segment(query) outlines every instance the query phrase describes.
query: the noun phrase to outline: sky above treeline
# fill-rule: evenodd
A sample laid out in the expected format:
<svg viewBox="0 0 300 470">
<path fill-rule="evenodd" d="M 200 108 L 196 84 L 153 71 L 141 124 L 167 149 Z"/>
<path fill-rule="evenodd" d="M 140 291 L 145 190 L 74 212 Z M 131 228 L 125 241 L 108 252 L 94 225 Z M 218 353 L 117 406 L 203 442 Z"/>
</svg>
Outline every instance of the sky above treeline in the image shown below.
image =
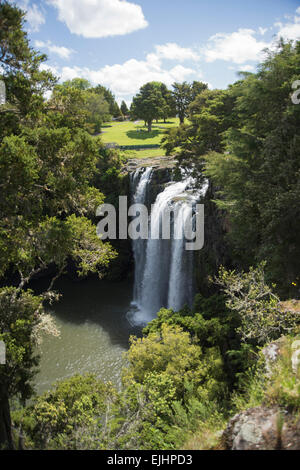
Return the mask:
<svg viewBox="0 0 300 470">
<path fill-rule="evenodd" d="M 14 2 L 26 12 L 25 24 L 32 46 L 49 57 L 43 67 L 50 69 L 62 81 L 78 77 L 87 78 L 92 85 L 101 84 L 111 89 L 119 103 L 124 100 L 129 104 L 142 85 L 149 81 L 161 81 L 170 87 L 175 82 L 199 80 L 208 83 L 210 88 L 224 88 L 238 79 L 237 71 L 255 72 L 257 64 L 264 58 L 263 49 L 273 47 L 278 37 L 291 40 L 300 39 L 300 0 L 290 0 L 87 0 L 18 0 Z"/>
</svg>

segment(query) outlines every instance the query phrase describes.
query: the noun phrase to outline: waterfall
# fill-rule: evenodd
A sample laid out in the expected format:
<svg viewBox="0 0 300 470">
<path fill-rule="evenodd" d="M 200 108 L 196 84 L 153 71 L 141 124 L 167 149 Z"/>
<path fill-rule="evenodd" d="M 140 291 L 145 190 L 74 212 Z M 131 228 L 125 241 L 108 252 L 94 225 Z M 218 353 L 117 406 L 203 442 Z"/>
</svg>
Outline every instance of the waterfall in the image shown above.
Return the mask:
<svg viewBox="0 0 300 470">
<path fill-rule="evenodd" d="M 159 193 L 151 209 L 151 215 L 149 223 L 149 240 L 133 240 L 133 250 L 135 266 L 134 289 L 133 299 L 128 317 L 131 323 L 138 324 L 144 324 L 153 319 L 158 311 L 163 307 L 179 310 L 185 304 L 191 305 L 193 294 L 193 251 L 186 251 L 183 231 L 187 219 L 190 215 L 191 205 L 196 204 L 201 194 L 205 193 L 207 185 L 197 192 L 193 187 L 194 180 L 189 176 L 183 176 L 183 181 L 168 183 L 163 191 Z M 151 183 L 152 168 L 137 170 L 131 177 L 131 189 L 133 196 L 133 202 L 146 204 L 148 196 L 148 188 Z M 169 216 L 170 210 L 173 215 L 171 226 L 171 238 L 167 239 L 162 239 L 162 220 Z"/>
<path fill-rule="evenodd" d="M 136 239 L 138 240 L 133 240 L 132 244 L 134 259 L 135 270 L 134 273 L 134 288 L 133 301 L 136 302 L 140 298 L 141 294 L 142 284 L 141 280 L 143 275 L 144 270 L 146 250 L 146 246 L 147 240 L 141 239 Z M 145 204 L 147 199 L 147 194 L 148 184 L 151 179 L 152 169 L 153 168 L 149 167 L 144 170 L 140 169 L 131 175 L 131 191 L 133 195 L 133 203 Z"/>
</svg>

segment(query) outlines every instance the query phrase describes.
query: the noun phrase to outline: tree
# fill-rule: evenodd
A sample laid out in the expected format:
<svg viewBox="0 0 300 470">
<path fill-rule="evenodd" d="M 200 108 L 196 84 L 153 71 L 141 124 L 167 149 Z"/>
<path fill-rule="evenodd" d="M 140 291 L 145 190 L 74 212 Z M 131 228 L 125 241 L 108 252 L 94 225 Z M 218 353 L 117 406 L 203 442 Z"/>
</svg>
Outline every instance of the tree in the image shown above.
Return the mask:
<svg viewBox="0 0 300 470">
<path fill-rule="evenodd" d="M 154 119 L 158 119 L 161 114 L 164 104 L 164 100 L 161 92 L 157 86 L 156 82 L 149 82 L 140 88 L 139 92 L 133 99 L 131 108 L 131 112 L 133 117 L 139 119 L 143 119 L 147 123 L 148 127 L 148 132 L 151 132 L 152 128 L 152 123 Z"/>
<path fill-rule="evenodd" d="M 262 263 L 256 268 L 251 267 L 249 272 L 238 273 L 234 271 L 228 271 L 221 267 L 215 281 L 223 290 L 227 298 L 226 305 L 229 309 L 237 312 L 241 319 L 241 324 L 238 329 L 238 331 L 243 341 L 253 343 L 261 346 L 273 340 L 277 339 L 284 334 L 291 333 L 299 323 L 298 312 L 283 310 L 280 304 L 279 299 L 265 282 L 264 269 L 265 263 Z"/>
<path fill-rule="evenodd" d="M 0 301 L 0 336 L 7 344 L 7 363 L 0 366 L 0 447 L 12 447 L 9 399 L 17 397 L 25 401 L 31 394 L 30 382 L 36 362 L 33 352 L 36 330 L 43 328 L 42 301 L 58 299 L 52 289 L 55 281 L 65 270 L 69 260 L 73 259 L 78 269 L 78 274 L 83 276 L 90 272 L 95 272 L 102 276 L 106 266 L 115 255 L 110 245 L 102 242 L 96 235 L 96 228 L 91 219 L 98 205 L 103 202 L 104 196 L 100 191 L 91 185 L 103 146 L 98 138 L 94 139 L 84 130 L 87 118 L 86 111 L 80 113 L 80 104 L 85 102 L 87 90 L 82 90 L 82 85 L 57 88 L 50 106 L 44 101 L 43 93 L 57 81 L 48 73 L 39 71 L 39 66 L 46 56 L 40 56 L 29 47 L 27 37 L 23 30 L 23 12 L 4 1 L 0 6 L 1 44 L 2 77 L 5 81 L 10 108 L 0 112 L 1 127 L 0 132 L 0 272 L 1 280 Z M 37 297 L 28 290 L 28 284 L 36 274 L 42 272 L 50 264 L 56 265 L 56 272 L 43 293 Z M 62 107 L 62 113 L 50 107 L 56 100 Z M 10 286 L 12 275 L 14 276 L 14 287 Z"/>
<path fill-rule="evenodd" d="M 164 102 L 162 109 L 162 117 L 166 123 L 166 119 L 170 117 L 174 117 L 176 114 L 176 108 L 174 99 L 172 93 L 167 87 L 164 83 L 160 83 L 160 88 Z"/>
<path fill-rule="evenodd" d="M 36 398 L 30 406 L 15 419 L 16 425 L 22 425 L 22 430 L 26 437 L 26 445 L 37 449 L 83 449 L 90 448 L 99 449 L 103 448 L 107 425 L 107 414 L 116 396 L 116 392 L 111 384 L 104 384 L 92 374 L 87 374 L 83 376 L 77 375 L 57 384 L 54 389 Z"/>
<path fill-rule="evenodd" d="M 188 417 L 197 421 L 200 409 L 204 410 L 207 405 L 215 400 L 224 390 L 222 363 L 218 350 L 212 347 L 205 356 L 201 348 L 188 332 L 175 325 L 162 324 L 160 331 L 150 332 L 147 337 L 139 338 L 131 338 L 131 345 L 127 355 L 129 366 L 124 372 L 123 379 L 124 388 L 116 404 L 117 425 L 115 423 L 116 435 L 114 444 L 115 448 L 153 449 L 174 447 L 174 441 L 181 444 L 184 431 L 176 432 L 176 410 L 180 410 L 180 416 L 187 415 L 193 409 L 195 415 Z"/>
<path fill-rule="evenodd" d="M 201 384 L 207 379 L 206 360 L 203 355 L 201 347 L 197 344 L 197 340 L 191 339 L 189 332 L 184 331 L 179 326 L 175 325 L 162 324 L 160 331 L 150 332 L 146 337 L 140 338 L 131 337 L 131 345 L 127 354 L 127 358 L 129 362 L 129 368 L 124 370 L 123 383 L 126 385 L 136 382 L 142 384 L 145 382 L 149 373 L 165 374 L 171 378 L 175 389 L 175 395 L 177 399 L 183 398 L 184 388 L 184 384 L 190 381 L 201 390 Z"/>
<path fill-rule="evenodd" d="M 191 85 L 191 102 L 192 102 L 196 99 L 199 94 L 208 89 L 208 85 L 205 83 L 197 81 L 193 81 L 193 82 Z"/>
<path fill-rule="evenodd" d="M 55 124 L 60 126 L 75 127 L 80 127 L 86 129 L 92 134 L 100 132 L 101 124 L 106 121 L 110 120 L 109 105 L 103 93 L 96 92 L 94 88 L 91 88 L 88 81 L 80 78 L 67 81 L 60 85 L 56 85 L 53 91 L 52 96 L 48 103 L 50 113 L 55 115 Z"/>
<path fill-rule="evenodd" d="M 184 120 L 187 115 L 188 107 L 191 101 L 191 89 L 190 85 L 186 82 L 181 83 L 183 84 L 177 83 L 175 83 L 171 86 L 173 86 L 173 96 L 175 103 L 176 110 L 180 121 L 180 125 L 184 123 Z"/>
<path fill-rule="evenodd" d="M 86 94 L 87 122 L 90 127 L 90 132 L 94 134 L 95 133 L 99 133 L 101 129 L 102 124 L 110 119 L 109 110 L 109 104 L 105 99 L 103 95 L 100 95 L 91 90 L 90 92 Z"/>
<path fill-rule="evenodd" d="M 121 106 L 120 109 L 123 115 L 125 116 L 129 114 L 129 110 L 125 101 L 124 100 L 121 102 Z"/>
<path fill-rule="evenodd" d="M 277 50 L 269 53 L 267 58 L 261 65 L 257 74 L 242 74 L 243 78 L 230 88 L 229 93 L 235 99 L 233 109 L 234 119 L 233 124 L 224 135 L 225 153 L 209 153 L 206 157 L 206 173 L 221 190 L 221 196 L 217 202 L 218 206 L 226 210 L 230 218 L 230 230 L 229 237 L 235 252 L 235 261 L 248 268 L 254 261 L 267 260 L 266 270 L 267 277 L 278 284 L 277 288 L 285 296 L 294 294 L 295 288 L 292 283 L 298 284 L 300 268 L 299 221 L 299 180 L 300 164 L 298 148 L 299 144 L 300 107 L 292 103 L 291 96 L 291 84 L 300 74 L 299 62 L 300 52 L 299 40 L 296 44 L 279 42 Z"/>
<path fill-rule="evenodd" d="M 115 118 L 120 117 L 120 109 L 117 102 L 116 103 L 115 97 L 111 91 L 107 88 L 101 85 L 97 85 L 93 90 L 94 92 L 104 96 L 105 100 L 108 102 L 109 106 L 109 114 Z"/>
<path fill-rule="evenodd" d="M 169 156 L 176 149 L 177 156 L 182 166 L 192 168 L 194 176 L 201 180 L 204 163 L 204 156 L 209 152 L 213 151 L 222 152 L 225 148 L 224 133 L 228 128 L 234 124 L 236 118 L 233 109 L 235 98 L 228 91 L 220 90 L 209 90 L 205 88 L 198 94 L 193 102 L 192 101 L 188 108 L 189 123 L 183 124 L 177 128 L 170 129 L 162 141 L 163 146 Z M 202 88 L 199 83 L 199 89 Z"/>
<path fill-rule="evenodd" d="M 0 79 L 5 82 L 7 106 L 1 106 L 0 115 L 0 139 L 9 134 L 19 132 L 21 123 L 35 120 L 38 114 L 44 106 L 44 93 L 52 88 L 57 79 L 49 72 L 40 70 L 40 65 L 46 60 L 46 56 L 38 53 L 30 48 L 26 32 L 23 31 L 24 17 L 25 13 L 4 0 L 0 5 Z"/>
<path fill-rule="evenodd" d="M 172 94 L 175 102 L 175 107 L 180 120 L 180 124 L 184 124 L 184 119 L 188 116 L 188 112 L 189 106 L 196 98 L 201 92 L 207 89 L 207 84 L 195 81 L 191 84 L 185 82 L 181 83 L 183 84 L 177 83 L 172 84 L 173 90 Z"/>
<path fill-rule="evenodd" d="M 38 339 L 38 332 L 42 330 L 48 321 L 47 330 L 52 332 L 58 334 L 55 328 L 49 319 L 43 311 L 42 296 L 35 296 L 29 291 L 22 291 L 12 287 L 5 287 L 0 289 L 0 340 L 4 341 L 6 349 L 6 363 L 0 366 L 0 442 L 9 448 L 13 448 L 13 439 L 11 431 L 11 423 L 9 409 L 9 398 L 16 395 L 24 405 L 26 399 L 31 397 L 33 392 L 30 381 L 34 375 L 38 362 L 38 358 L 35 353 L 34 348 Z"/>
<path fill-rule="evenodd" d="M 83 91 L 87 90 L 91 88 L 91 85 L 89 81 L 85 79 L 76 77 L 71 80 L 66 80 L 68 81 L 63 82 L 61 86 L 67 88 L 75 88 L 79 90 Z"/>
</svg>

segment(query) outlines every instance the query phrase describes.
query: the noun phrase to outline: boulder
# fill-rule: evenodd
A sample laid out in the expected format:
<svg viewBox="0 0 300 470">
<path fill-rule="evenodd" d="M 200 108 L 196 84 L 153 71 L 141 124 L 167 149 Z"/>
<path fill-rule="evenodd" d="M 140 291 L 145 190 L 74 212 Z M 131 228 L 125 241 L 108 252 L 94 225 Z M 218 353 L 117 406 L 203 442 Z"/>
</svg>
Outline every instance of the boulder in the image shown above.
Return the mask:
<svg viewBox="0 0 300 470">
<path fill-rule="evenodd" d="M 230 450 L 295 450 L 300 448 L 300 418 L 293 414 L 281 411 L 279 408 L 271 408 L 260 406 L 254 408 L 250 408 L 242 412 L 235 415 L 229 422 L 221 438 L 225 449 Z"/>
</svg>

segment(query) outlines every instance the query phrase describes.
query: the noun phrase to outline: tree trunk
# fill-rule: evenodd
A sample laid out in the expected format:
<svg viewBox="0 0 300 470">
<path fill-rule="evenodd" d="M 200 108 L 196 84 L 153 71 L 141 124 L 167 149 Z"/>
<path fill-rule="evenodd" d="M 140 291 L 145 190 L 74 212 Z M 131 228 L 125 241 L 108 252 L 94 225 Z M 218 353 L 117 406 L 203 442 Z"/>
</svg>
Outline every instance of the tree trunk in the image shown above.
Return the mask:
<svg viewBox="0 0 300 470">
<path fill-rule="evenodd" d="M 0 449 L 14 449 L 13 441 L 12 436 L 12 429 L 10 413 L 10 409 L 8 397 L 5 388 L 1 383 L 0 388 Z"/>
<path fill-rule="evenodd" d="M 148 132 L 150 133 L 152 130 L 152 121 L 148 121 Z"/>
<path fill-rule="evenodd" d="M 184 124 L 184 115 L 179 115 L 180 123 L 181 125 Z"/>
</svg>

